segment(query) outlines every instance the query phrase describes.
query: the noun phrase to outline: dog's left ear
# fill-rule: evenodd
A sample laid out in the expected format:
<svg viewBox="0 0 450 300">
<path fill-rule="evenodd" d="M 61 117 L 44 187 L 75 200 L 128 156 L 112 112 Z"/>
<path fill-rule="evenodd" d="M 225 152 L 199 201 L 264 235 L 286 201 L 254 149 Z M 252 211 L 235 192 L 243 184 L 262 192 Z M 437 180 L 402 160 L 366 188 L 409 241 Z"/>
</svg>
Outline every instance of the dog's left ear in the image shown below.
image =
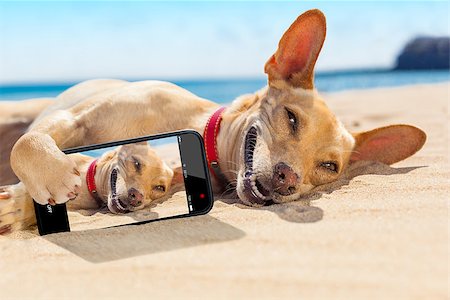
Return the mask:
<svg viewBox="0 0 450 300">
<path fill-rule="evenodd" d="M 426 138 L 425 132 L 413 126 L 407 125 L 390 125 L 392 126 L 382 127 L 369 131 L 353 134 L 356 143 L 352 154 L 350 158 L 350 163 L 361 160 L 372 161 L 378 161 L 389 165 L 407 158 L 421 149 L 425 142 Z"/>
<path fill-rule="evenodd" d="M 173 177 L 171 182 L 171 186 L 175 186 L 180 184 L 184 184 L 184 178 L 183 171 L 181 167 L 177 167 L 177 168 L 172 169 L 173 173 Z"/>
<path fill-rule="evenodd" d="M 145 141 L 141 142 L 134 143 L 128 144 L 126 144 L 122 146 L 120 146 L 124 149 L 133 149 L 133 147 L 137 146 L 135 145 L 142 146 L 148 146 L 148 142 Z"/>
<path fill-rule="evenodd" d="M 284 34 L 279 43 L 277 51 L 268 61 L 265 66 L 265 71 L 268 75 L 269 85 L 276 80 L 283 80 L 295 87 L 300 87 L 306 89 L 313 89 L 314 73 L 314 67 L 319 54 L 325 39 L 326 31 L 326 22 L 325 17 L 320 10 L 314 9 L 306 12 L 299 16 Z"/>
<path fill-rule="evenodd" d="M 136 150 L 136 146 L 148 146 L 148 143 L 144 141 L 144 142 L 133 143 L 131 144 L 127 144 L 120 146 L 119 151 L 120 153 L 124 153 L 133 152 L 131 151 Z"/>
</svg>

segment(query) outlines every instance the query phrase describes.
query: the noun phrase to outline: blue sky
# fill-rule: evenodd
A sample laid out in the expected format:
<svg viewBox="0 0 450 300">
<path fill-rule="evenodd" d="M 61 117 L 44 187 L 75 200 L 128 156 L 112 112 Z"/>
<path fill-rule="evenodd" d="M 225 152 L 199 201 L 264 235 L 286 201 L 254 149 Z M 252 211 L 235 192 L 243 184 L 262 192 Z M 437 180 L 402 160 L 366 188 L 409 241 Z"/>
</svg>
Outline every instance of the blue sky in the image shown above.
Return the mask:
<svg viewBox="0 0 450 300">
<path fill-rule="evenodd" d="M 407 41 L 416 35 L 449 36 L 448 2 L 304 2 L 192 2 L 157 3 L 153 2 L 0 2 L 0 84 L 31 82 L 54 82 L 75 81 L 100 77 L 109 77 L 131 79 L 176 79 L 199 78 L 263 77 L 263 64 L 275 50 L 280 37 L 298 15 L 309 8 L 319 8 L 327 15 L 328 32 L 326 41 L 316 68 L 321 71 L 361 68 L 391 67 L 396 55 Z"/>
</svg>

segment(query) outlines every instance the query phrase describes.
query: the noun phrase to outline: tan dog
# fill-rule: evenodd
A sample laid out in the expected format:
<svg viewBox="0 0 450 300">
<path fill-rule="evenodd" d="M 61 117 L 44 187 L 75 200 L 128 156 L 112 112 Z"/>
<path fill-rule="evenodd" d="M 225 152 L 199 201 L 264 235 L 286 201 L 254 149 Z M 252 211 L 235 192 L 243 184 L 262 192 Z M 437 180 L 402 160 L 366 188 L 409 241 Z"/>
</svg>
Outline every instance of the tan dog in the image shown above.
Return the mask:
<svg viewBox="0 0 450 300">
<path fill-rule="evenodd" d="M 366 132 L 350 134 L 336 118 L 314 89 L 314 67 L 325 38 L 326 26 L 324 14 L 317 10 L 312 10 L 304 13 L 296 20 L 281 38 L 278 49 L 265 65 L 265 71 L 268 75 L 268 86 L 255 93 L 237 98 L 224 112 L 220 132 L 217 137 L 217 146 L 220 168 L 230 182 L 235 182 L 235 189 L 241 201 L 249 205 L 259 206 L 271 201 L 278 203 L 295 200 L 313 188 L 336 180 L 350 163 L 359 160 L 372 160 L 390 164 L 405 159 L 420 149 L 425 141 L 427 135 L 421 130 L 409 125 L 393 125 Z M 76 164 L 70 157 L 63 154 L 60 148 L 97 143 L 187 128 L 203 132 L 208 117 L 218 108 L 217 104 L 201 98 L 171 83 L 155 81 L 129 82 L 114 80 L 93 80 L 76 85 L 57 97 L 57 102 L 37 118 L 26 133 L 15 144 L 11 154 L 11 165 L 15 173 L 27 187 L 31 195 L 42 205 L 50 202 L 65 203 L 81 183 Z M 216 193 L 225 187 L 218 182 L 214 181 Z"/>
<path fill-rule="evenodd" d="M 141 209 L 148 205 L 153 201 L 164 196 L 169 190 L 174 173 L 157 155 L 153 149 L 146 143 L 124 145 L 105 153 L 95 161 L 95 173 L 91 172 L 96 191 L 93 195 L 88 188 L 87 180 L 82 180 L 81 186 L 70 195 L 73 200 L 66 203 L 69 210 L 93 209 L 105 206 L 113 213 L 124 213 Z M 36 223 L 32 199 L 23 183 L 13 185 L 0 187 L 0 213 L 0 233 L 25 228 Z M 81 178 L 86 178 L 89 167 L 96 158 L 80 154 L 72 154 L 68 155 L 74 162 L 80 172 Z"/>
</svg>

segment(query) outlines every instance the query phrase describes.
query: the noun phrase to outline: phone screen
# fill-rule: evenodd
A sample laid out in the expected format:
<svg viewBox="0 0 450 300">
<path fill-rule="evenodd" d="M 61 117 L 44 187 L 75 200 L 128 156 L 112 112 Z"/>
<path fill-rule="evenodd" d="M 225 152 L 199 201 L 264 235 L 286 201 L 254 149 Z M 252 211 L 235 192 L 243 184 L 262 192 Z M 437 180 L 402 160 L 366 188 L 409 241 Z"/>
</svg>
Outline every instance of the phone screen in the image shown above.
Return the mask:
<svg viewBox="0 0 450 300">
<path fill-rule="evenodd" d="M 125 141 L 115 145 L 106 147 L 90 146 L 88 150 L 81 151 L 72 149 L 65 151 L 75 161 L 82 176 L 82 192 L 73 200 L 66 203 L 67 213 L 71 231 L 95 229 L 142 222 L 171 217 L 204 213 L 212 206 L 212 197 L 210 185 L 205 163 L 203 147 L 199 135 L 191 132 L 184 132 L 160 137 L 141 138 L 132 142 Z"/>
</svg>

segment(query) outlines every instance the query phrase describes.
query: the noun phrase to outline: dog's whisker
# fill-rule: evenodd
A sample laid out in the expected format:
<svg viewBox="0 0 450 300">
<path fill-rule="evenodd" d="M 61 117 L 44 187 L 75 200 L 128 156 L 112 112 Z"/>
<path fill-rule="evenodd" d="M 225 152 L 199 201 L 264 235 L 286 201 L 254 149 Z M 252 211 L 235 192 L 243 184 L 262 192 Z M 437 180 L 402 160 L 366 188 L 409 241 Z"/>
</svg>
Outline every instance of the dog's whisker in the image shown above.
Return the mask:
<svg viewBox="0 0 450 300">
<path fill-rule="evenodd" d="M 225 188 L 228 188 L 229 186 L 234 187 L 236 187 L 237 183 L 237 180 L 233 180 L 231 181 L 227 184 Z"/>
<path fill-rule="evenodd" d="M 238 163 L 235 162 L 230 160 L 228 160 L 224 162 L 226 163 L 235 164 L 233 165 L 238 166 Z"/>
<path fill-rule="evenodd" d="M 231 185 L 236 185 L 237 184 L 237 180 L 235 179 L 236 180 L 232 180 L 229 182 L 228 183 L 226 186 L 227 187 Z"/>
<path fill-rule="evenodd" d="M 219 197 L 222 197 L 228 194 L 231 194 L 236 192 L 236 186 L 232 186 L 228 188 L 227 188 L 223 191 Z"/>
<path fill-rule="evenodd" d="M 235 187 L 230 187 L 226 189 L 222 192 L 224 193 L 221 193 L 221 196 L 223 196 L 230 193 L 235 191 Z"/>
<path fill-rule="evenodd" d="M 228 174 L 237 175 L 240 173 L 237 171 L 231 170 L 229 171 L 223 171 L 224 174 Z"/>
</svg>

